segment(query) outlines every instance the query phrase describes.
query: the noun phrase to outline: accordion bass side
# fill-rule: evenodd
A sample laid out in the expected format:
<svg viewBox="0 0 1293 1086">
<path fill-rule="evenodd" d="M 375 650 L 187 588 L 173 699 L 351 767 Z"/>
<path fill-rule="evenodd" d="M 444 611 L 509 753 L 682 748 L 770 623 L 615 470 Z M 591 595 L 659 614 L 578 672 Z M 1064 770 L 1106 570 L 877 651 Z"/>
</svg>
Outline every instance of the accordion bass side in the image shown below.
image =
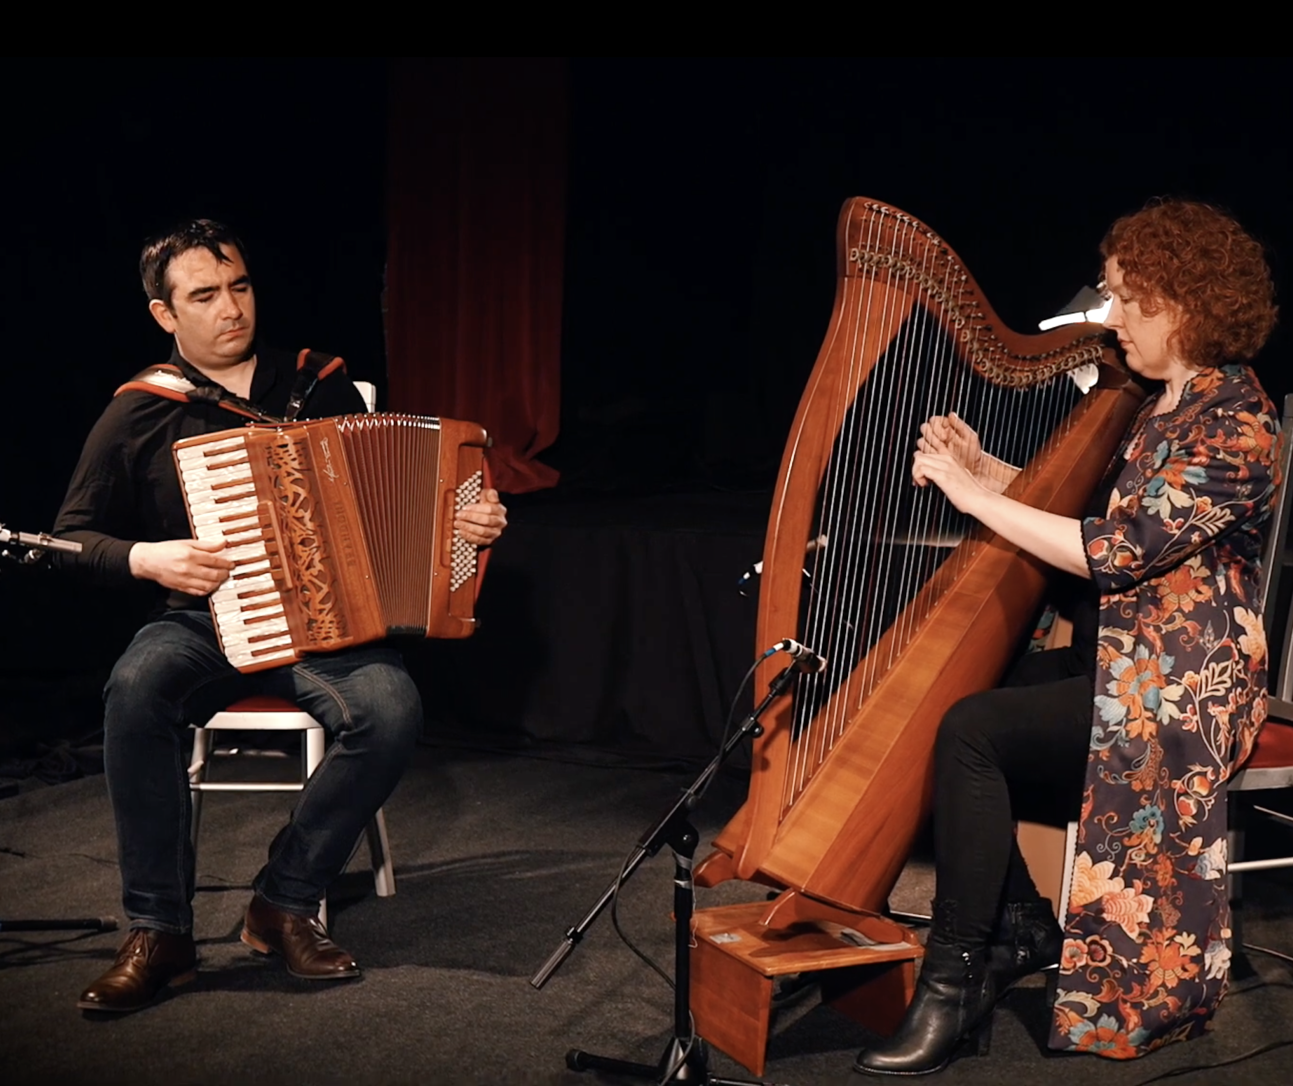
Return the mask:
<svg viewBox="0 0 1293 1086">
<path fill-rule="evenodd" d="M 461 638 L 475 631 L 474 605 L 480 573 L 476 548 L 453 531 L 455 512 L 477 500 L 485 483 L 486 432 L 475 423 L 381 412 L 284 424 L 262 424 L 185 439 L 174 445 L 175 462 L 195 538 L 222 541 L 235 569 L 209 599 L 222 652 L 239 671 L 250 672 L 296 662 L 306 653 L 333 651 L 397 635 Z"/>
</svg>

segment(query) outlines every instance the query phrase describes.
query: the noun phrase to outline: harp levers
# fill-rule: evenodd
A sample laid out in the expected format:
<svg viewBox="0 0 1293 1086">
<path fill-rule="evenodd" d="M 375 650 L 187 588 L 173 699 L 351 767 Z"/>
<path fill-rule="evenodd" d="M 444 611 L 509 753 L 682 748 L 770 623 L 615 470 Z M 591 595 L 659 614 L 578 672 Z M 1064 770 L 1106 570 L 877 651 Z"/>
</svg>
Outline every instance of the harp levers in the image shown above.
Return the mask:
<svg viewBox="0 0 1293 1086">
<path fill-rule="evenodd" d="M 1032 505 L 1070 516 L 1079 515 L 1141 398 L 1105 347 L 1100 329 L 1082 323 L 1031 337 L 1006 330 L 954 251 L 926 226 L 900 210 L 855 198 L 841 212 L 837 238 L 837 290 L 830 324 L 797 413 L 782 464 L 764 551 L 757 638 L 763 646 L 790 632 L 832 662 L 772 709 L 765 734 L 755 741 L 749 798 L 696 872 L 699 886 L 735 877 L 765 883 L 781 892 L 758 912 L 751 933 L 793 932 L 817 924 L 855 930 L 883 909 L 928 807 L 933 737 L 944 712 L 961 697 L 996 684 L 1040 603 L 1047 575 L 1035 560 L 962 519 L 935 488 L 916 489 L 909 480 L 910 457 L 923 420 L 954 411 L 983 436 L 989 454 L 1022 467 L 1005 493 Z M 1068 373 L 1096 364 L 1097 386 L 1085 395 Z"/>
</svg>

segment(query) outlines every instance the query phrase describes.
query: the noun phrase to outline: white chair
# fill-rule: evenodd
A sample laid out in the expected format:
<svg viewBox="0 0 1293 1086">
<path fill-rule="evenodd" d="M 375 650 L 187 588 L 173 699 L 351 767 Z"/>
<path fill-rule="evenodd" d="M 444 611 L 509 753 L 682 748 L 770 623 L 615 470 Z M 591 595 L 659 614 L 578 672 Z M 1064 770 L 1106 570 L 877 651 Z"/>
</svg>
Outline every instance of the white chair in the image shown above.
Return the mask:
<svg viewBox="0 0 1293 1086">
<path fill-rule="evenodd" d="M 196 856 L 204 794 L 210 792 L 280 792 L 301 791 L 309 777 L 324 758 L 325 730 L 312 716 L 288 700 L 272 697 L 249 697 L 217 713 L 204 725 L 194 727 L 193 752 L 188 772 L 192 797 L 191 838 Z M 213 758 L 241 754 L 238 748 L 217 748 L 213 741 L 213 732 L 222 731 L 295 731 L 301 734 L 300 774 L 296 779 L 284 782 L 208 780 L 208 770 Z M 384 812 L 379 810 L 366 829 L 366 838 L 378 897 L 392 897 L 396 889 Z M 326 927 L 326 897 L 321 901 L 319 916 Z"/>
<path fill-rule="evenodd" d="M 377 389 L 374 383 L 366 381 L 353 381 L 355 387 L 360 393 L 365 403 L 367 411 L 371 413 L 376 410 L 376 401 Z"/>
<path fill-rule="evenodd" d="M 1293 725 L 1270 718 L 1260 734 L 1252 755 L 1241 770 L 1232 779 L 1229 786 L 1231 792 L 1264 791 L 1293 788 Z M 1293 855 L 1253 860 L 1242 860 L 1243 832 L 1242 820 L 1232 817 L 1229 871 L 1234 877 L 1246 871 L 1293 867 Z M 1252 804 L 1250 809 L 1293 828 L 1293 815 Z M 1236 879 L 1232 886 L 1232 899 L 1240 897 Z"/>
</svg>

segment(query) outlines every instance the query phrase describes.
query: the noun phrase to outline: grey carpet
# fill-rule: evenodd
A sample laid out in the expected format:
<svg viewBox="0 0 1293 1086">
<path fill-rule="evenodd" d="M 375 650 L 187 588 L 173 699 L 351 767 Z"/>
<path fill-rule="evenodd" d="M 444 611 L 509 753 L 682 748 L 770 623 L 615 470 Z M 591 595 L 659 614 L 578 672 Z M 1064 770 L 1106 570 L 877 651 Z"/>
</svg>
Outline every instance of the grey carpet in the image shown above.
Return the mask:
<svg viewBox="0 0 1293 1086">
<path fill-rule="evenodd" d="M 203 965 L 198 980 L 138 1014 L 100 1020 L 74 1008 L 79 991 L 111 962 L 121 933 L 87 935 L 0 933 L 0 1082 L 116 1084 L 347 1083 L 596 1083 L 596 1076 L 565 1071 L 564 1054 L 571 1046 L 654 1063 L 670 1036 L 670 990 L 617 941 L 606 913 L 543 991 L 532 990 L 527 980 L 612 878 L 624 853 L 689 779 L 678 774 L 586 766 L 423 747 L 387 809 L 399 884 L 394 898 L 376 898 L 362 847 L 330 899 L 333 933 L 366 969 L 356 983 L 312 984 L 290 978 L 279 963 L 251 956 L 237 938 L 249 883 L 291 799 L 280 795 L 216 795 L 208 801 L 198 859 L 197 933 Z M 1174 1069 L 1221 1062 L 1274 1040 L 1293 1038 L 1293 966 L 1253 955 L 1259 982 L 1230 994 L 1209 1037 L 1129 1064 L 1042 1054 L 1046 1012 L 1040 987 L 1016 990 L 1001 1003 L 989 1057 L 957 1059 L 938 1082 L 1129 1086 Z M 0 919 L 120 914 L 110 813 L 102 777 L 37 789 L 0 801 Z M 771 1039 L 766 1080 L 796 1084 L 858 1083 L 849 1066 L 867 1034 L 810 997 L 781 1015 Z M 670 965 L 671 863 L 666 852 L 645 864 L 623 894 L 623 925 L 658 961 Z M 1247 877 L 1246 938 L 1293 951 L 1293 882 L 1287 872 Z M 1224 1068 L 1190 1073 L 1181 1082 L 1276 1084 L 1293 1081 L 1293 1047 Z M 708 796 L 696 822 L 708 840 L 740 803 L 744 787 L 722 779 Z M 928 862 L 912 861 L 893 898 L 895 908 L 924 909 L 931 889 Z M 758 888 L 739 885 L 706 892 L 702 904 L 758 898 Z M 719 1052 L 710 1063 L 719 1075 L 753 1077 Z"/>
</svg>

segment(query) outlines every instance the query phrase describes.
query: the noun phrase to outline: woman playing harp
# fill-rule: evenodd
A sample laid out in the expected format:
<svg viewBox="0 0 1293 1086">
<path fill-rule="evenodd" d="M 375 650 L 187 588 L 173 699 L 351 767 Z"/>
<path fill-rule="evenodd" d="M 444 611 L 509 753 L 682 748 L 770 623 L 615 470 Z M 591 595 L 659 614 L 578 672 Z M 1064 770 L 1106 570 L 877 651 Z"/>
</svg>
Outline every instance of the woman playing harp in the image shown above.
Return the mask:
<svg viewBox="0 0 1293 1086">
<path fill-rule="evenodd" d="M 917 486 L 936 485 L 958 509 L 1050 565 L 1086 580 L 1070 648 L 1026 657 L 1001 688 L 963 699 L 946 714 L 936 742 L 934 804 L 936 887 L 933 923 L 915 999 L 895 1036 L 859 1054 L 855 1069 L 871 1074 L 918 1074 L 940 1070 L 964 1041 L 984 1036 L 996 998 L 1015 980 L 1058 962 L 1060 971 L 1050 1045 L 1127 1059 L 1203 1031 L 1224 994 L 1230 953 L 1226 866 L 1226 780 L 1248 753 L 1265 715 L 1266 650 L 1256 591 L 1263 536 L 1277 482 L 1275 412 L 1252 371 L 1236 362 L 1255 356 L 1275 323 L 1271 278 L 1260 248 L 1231 218 L 1203 204 L 1167 201 L 1115 222 L 1101 246 L 1111 308 L 1105 325 L 1116 333 L 1131 370 L 1161 385 L 1134 419 L 1083 520 L 1055 516 L 1004 496 L 1011 469 L 983 454 L 976 435 L 957 418 L 932 417 L 922 428 L 911 472 Z M 1061 797 L 1080 824 L 1072 891 L 1062 931 L 1030 880 L 1012 836 L 1012 798 L 1038 785 Z"/>
</svg>

